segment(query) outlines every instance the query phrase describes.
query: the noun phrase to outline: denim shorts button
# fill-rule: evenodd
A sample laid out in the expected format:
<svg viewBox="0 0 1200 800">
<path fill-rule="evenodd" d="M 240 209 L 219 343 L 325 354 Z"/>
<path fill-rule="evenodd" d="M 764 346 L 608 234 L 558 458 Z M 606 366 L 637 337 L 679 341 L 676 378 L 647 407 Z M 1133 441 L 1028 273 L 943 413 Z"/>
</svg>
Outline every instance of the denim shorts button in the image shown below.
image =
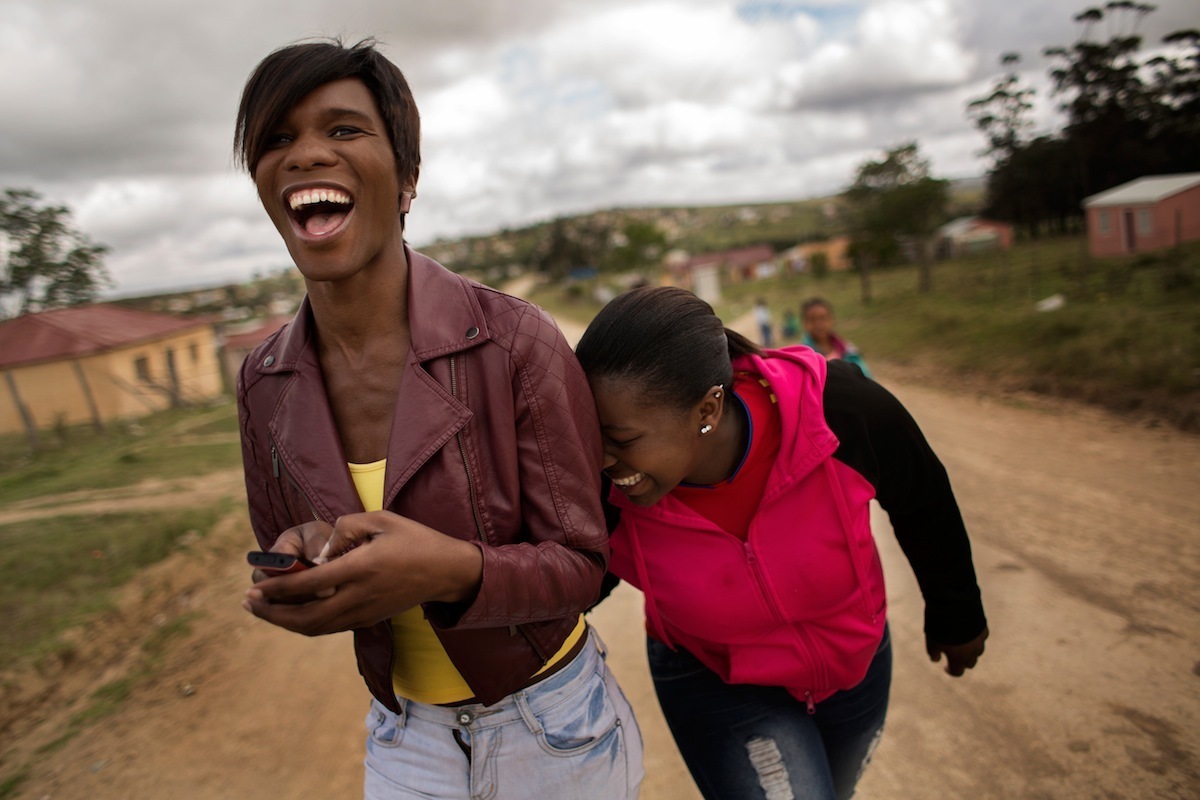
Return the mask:
<svg viewBox="0 0 1200 800">
<path fill-rule="evenodd" d="M 473 716 L 470 712 L 466 711 L 461 711 L 458 716 L 458 720 L 460 723 L 465 725 L 471 723 L 473 720 Z"/>
</svg>

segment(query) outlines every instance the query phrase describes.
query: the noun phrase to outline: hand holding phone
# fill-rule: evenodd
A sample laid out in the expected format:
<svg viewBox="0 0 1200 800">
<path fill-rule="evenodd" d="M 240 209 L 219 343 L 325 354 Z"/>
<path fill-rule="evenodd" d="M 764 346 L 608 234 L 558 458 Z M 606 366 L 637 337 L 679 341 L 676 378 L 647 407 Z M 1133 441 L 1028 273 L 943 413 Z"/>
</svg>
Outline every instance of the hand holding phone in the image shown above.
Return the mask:
<svg viewBox="0 0 1200 800">
<path fill-rule="evenodd" d="M 273 574 L 287 574 L 301 571 L 316 566 L 313 562 L 301 556 L 291 554 L 263 551 L 250 551 L 247 555 L 247 561 L 251 566 Z"/>
</svg>

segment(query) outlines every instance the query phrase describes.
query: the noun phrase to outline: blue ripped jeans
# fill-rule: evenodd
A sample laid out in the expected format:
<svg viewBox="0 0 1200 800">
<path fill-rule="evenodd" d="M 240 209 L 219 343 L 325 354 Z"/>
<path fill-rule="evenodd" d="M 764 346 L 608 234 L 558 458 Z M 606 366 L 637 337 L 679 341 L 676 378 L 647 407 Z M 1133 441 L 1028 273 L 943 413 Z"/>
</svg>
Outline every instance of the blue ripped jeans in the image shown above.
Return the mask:
<svg viewBox="0 0 1200 800">
<path fill-rule="evenodd" d="M 647 638 L 649 664 L 659 702 L 685 763 L 706 800 L 848 800 L 882 733 L 888 702 L 892 665 L 889 633 L 886 626 L 881 643 L 864 679 L 857 686 L 834 694 L 816 705 L 814 714 L 809 714 L 806 705 L 779 687 L 727 684 L 683 648 L 674 651 L 657 640 Z"/>
</svg>

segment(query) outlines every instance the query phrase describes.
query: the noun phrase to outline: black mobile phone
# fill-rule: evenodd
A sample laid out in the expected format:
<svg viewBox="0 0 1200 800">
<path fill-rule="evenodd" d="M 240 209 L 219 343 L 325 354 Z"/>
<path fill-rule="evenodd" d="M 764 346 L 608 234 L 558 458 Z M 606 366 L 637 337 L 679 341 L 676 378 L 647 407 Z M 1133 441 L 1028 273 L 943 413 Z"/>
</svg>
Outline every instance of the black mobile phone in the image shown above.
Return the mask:
<svg viewBox="0 0 1200 800">
<path fill-rule="evenodd" d="M 252 551 L 247 554 L 247 561 L 253 567 L 275 573 L 283 574 L 296 572 L 316 566 L 313 562 L 305 558 L 289 554 L 261 551 Z"/>
</svg>

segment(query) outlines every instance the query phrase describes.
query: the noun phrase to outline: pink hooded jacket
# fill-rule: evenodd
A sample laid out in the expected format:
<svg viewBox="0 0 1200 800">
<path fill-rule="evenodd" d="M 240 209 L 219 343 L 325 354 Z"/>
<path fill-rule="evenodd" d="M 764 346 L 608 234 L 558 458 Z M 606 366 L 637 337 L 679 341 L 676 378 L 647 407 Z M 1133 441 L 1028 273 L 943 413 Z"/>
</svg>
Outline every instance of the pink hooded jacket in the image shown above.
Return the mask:
<svg viewBox="0 0 1200 800">
<path fill-rule="evenodd" d="M 735 361 L 734 368 L 758 371 L 771 383 L 782 419 L 780 451 L 745 542 L 717 527 L 669 494 L 650 508 L 634 506 L 615 488 L 609 500 L 621 509 L 620 523 L 612 535 L 611 571 L 643 592 L 649 634 L 673 647 L 682 646 L 727 682 L 780 686 L 810 707 L 839 690 L 851 688 L 862 680 L 882 638 L 886 606 L 883 572 L 870 527 L 870 501 L 876 493 L 871 483 L 856 470 L 832 457 L 840 444 L 825 420 L 822 395 L 828 366 L 824 358 L 805 346 L 772 351 L 769 358 L 749 357 Z"/>
</svg>

